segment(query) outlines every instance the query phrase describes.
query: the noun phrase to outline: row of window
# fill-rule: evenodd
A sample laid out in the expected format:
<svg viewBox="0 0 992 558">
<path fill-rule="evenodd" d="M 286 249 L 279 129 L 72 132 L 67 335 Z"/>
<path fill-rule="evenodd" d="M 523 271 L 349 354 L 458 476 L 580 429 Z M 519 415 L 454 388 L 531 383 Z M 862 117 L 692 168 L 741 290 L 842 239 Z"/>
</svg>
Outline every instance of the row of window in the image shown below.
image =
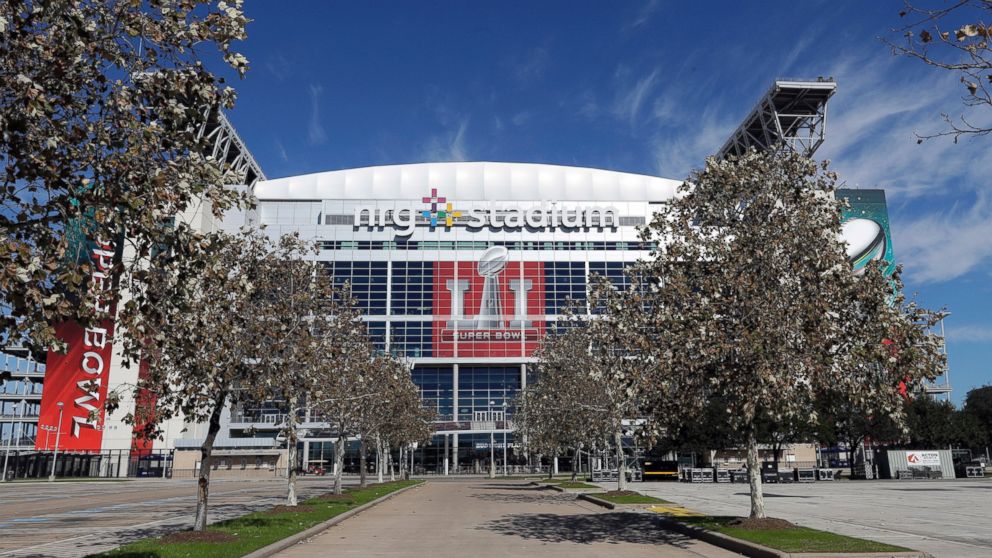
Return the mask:
<svg viewBox="0 0 992 558">
<path fill-rule="evenodd" d="M 428 250 L 466 250 L 481 251 L 493 246 L 503 246 L 511 250 L 522 251 L 646 251 L 656 249 L 657 243 L 634 241 L 477 241 L 420 241 L 419 240 L 326 240 L 320 242 L 320 249 L 325 250 L 398 250 L 405 251 Z"/>
<path fill-rule="evenodd" d="M 466 421 L 473 420 L 476 412 L 503 411 L 505 402 L 508 415 L 512 415 L 512 403 L 520 389 L 521 370 L 519 366 L 479 366 L 461 365 L 458 371 L 458 400 L 457 417 L 454 411 L 454 374 L 452 366 L 416 366 L 412 372 L 412 380 L 421 389 L 423 402 L 425 406 L 436 410 L 441 421 L 450 420 Z"/>
<path fill-rule="evenodd" d="M 348 282 L 362 312 L 368 315 L 387 315 L 387 295 L 390 280 L 388 263 L 377 261 L 331 261 L 322 263 L 336 285 L 340 286 Z M 429 315 L 433 314 L 434 280 L 434 262 L 394 262 L 392 266 L 392 285 L 390 315 Z M 543 267 L 545 298 L 545 314 L 560 314 L 566 307 L 569 299 L 580 302 L 585 299 L 587 282 L 586 262 L 544 262 Z M 628 282 L 623 270 L 627 264 L 623 262 L 588 262 L 589 272 L 606 277 L 616 285 L 625 287 Z"/>
</svg>

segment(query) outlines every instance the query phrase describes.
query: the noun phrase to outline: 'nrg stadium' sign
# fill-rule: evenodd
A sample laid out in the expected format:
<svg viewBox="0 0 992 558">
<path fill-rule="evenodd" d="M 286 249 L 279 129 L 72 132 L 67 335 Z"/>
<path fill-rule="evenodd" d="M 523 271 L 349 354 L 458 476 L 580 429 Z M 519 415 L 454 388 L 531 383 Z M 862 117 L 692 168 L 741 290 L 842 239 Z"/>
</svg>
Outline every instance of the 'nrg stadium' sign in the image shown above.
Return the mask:
<svg viewBox="0 0 992 558">
<path fill-rule="evenodd" d="M 371 228 L 390 227 L 397 229 L 396 234 L 400 236 L 410 236 L 418 225 L 448 229 L 459 224 L 469 228 L 518 229 L 524 228 L 543 229 L 616 228 L 618 224 L 618 213 L 615 207 L 591 206 L 563 207 L 554 202 L 543 203 L 539 206 L 525 208 L 518 205 L 488 202 L 482 207 L 474 207 L 464 210 L 454 208 L 454 204 L 438 194 L 436 189 L 431 189 L 431 195 L 423 197 L 422 201 L 427 207 L 423 209 L 400 209 L 368 207 L 356 207 L 354 214 L 354 226 Z"/>
</svg>

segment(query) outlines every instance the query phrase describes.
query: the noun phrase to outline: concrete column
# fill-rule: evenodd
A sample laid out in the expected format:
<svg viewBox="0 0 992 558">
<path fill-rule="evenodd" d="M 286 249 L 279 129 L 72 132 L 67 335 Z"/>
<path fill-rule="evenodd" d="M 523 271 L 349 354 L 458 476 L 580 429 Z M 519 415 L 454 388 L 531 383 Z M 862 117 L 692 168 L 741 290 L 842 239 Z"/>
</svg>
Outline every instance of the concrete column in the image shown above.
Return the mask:
<svg viewBox="0 0 992 558">
<path fill-rule="evenodd" d="M 310 442 L 306 440 L 303 443 L 303 461 L 302 466 L 304 471 L 307 471 L 309 467 L 309 455 L 310 453 L 309 448 Z"/>
<path fill-rule="evenodd" d="M 445 434 L 444 437 L 443 469 L 443 473 L 446 477 L 449 473 L 449 435 Z"/>
<path fill-rule="evenodd" d="M 453 364 L 452 391 L 452 404 L 453 422 L 458 423 L 459 403 L 459 364 Z M 452 435 L 450 466 L 457 473 L 459 465 L 458 456 L 458 451 L 459 441 L 457 432 Z"/>
<path fill-rule="evenodd" d="M 558 460 L 557 456 L 553 458 L 552 463 L 552 474 L 557 476 L 559 471 L 558 466 Z"/>
<path fill-rule="evenodd" d="M 451 461 L 451 467 L 453 471 L 457 474 L 459 465 L 458 457 L 459 435 L 456 433 L 452 434 Z"/>
</svg>

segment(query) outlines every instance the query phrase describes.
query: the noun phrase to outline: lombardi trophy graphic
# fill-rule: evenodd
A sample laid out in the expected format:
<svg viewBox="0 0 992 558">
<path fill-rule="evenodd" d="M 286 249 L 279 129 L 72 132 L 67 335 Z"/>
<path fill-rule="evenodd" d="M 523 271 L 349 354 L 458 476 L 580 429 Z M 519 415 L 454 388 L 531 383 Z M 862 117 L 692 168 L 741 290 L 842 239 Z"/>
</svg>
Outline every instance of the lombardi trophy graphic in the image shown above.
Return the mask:
<svg viewBox="0 0 992 558">
<path fill-rule="evenodd" d="M 500 295 L 499 275 L 505 268 L 508 256 L 508 250 L 501 246 L 493 246 L 485 251 L 479 261 L 477 268 L 478 272 L 484 279 L 483 289 L 479 312 L 475 319 L 475 329 L 499 329 L 503 327 L 502 310 Z"/>
<path fill-rule="evenodd" d="M 465 297 L 471 286 L 470 279 L 447 279 L 444 284 L 451 297 L 451 318 L 447 323 L 447 327 L 459 329 L 463 331 L 503 329 L 507 327 L 514 328 L 530 328 L 533 324 L 527 318 L 527 297 L 534 284 L 533 280 L 521 278 L 509 279 L 508 286 L 513 298 L 513 315 L 508 322 L 503 313 L 500 277 L 506 270 L 508 258 L 508 250 L 501 246 L 493 246 L 484 251 L 477 264 L 476 271 L 483 279 L 482 293 L 477 314 L 470 315 L 465 307 Z"/>
</svg>

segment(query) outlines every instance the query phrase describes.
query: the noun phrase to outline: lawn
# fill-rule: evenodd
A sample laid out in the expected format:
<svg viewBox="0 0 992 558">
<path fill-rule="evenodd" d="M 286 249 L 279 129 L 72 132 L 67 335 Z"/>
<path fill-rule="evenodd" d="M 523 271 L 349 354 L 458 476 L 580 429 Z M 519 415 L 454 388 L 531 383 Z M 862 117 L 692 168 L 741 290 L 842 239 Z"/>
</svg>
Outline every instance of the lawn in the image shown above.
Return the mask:
<svg viewBox="0 0 992 558">
<path fill-rule="evenodd" d="M 662 504 L 671 503 L 661 499 L 639 494 L 619 494 L 598 493 L 589 495 L 616 504 Z"/>
<path fill-rule="evenodd" d="M 279 513 L 257 512 L 209 526 L 207 530 L 236 536 L 237 540 L 220 543 L 189 542 L 165 544 L 156 538 L 142 540 L 99 555 L 100 557 L 153 558 L 178 558 L 182 557 L 209 558 L 239 557 L 306 529 L 382 496 L 422 481 L 398 481 L 347 491 L 350 501 L 331 501 L 313 498 L 299 504 L 312 507 L 312 511 Z"/>
<path fill-rule="evenodd" d="M 682 522 L 718 532 L 732 537 L 759 544 L 789 553 L 827 552 L 838 553 L 883 552 L 904 552 L 910 549 L 803 527 L 784 529 L 756 530 L 746 530 L 727 525 L 737 517 L 708 516 L 706 517 L 681 517 L 676 519 Z"/>
</svg>

